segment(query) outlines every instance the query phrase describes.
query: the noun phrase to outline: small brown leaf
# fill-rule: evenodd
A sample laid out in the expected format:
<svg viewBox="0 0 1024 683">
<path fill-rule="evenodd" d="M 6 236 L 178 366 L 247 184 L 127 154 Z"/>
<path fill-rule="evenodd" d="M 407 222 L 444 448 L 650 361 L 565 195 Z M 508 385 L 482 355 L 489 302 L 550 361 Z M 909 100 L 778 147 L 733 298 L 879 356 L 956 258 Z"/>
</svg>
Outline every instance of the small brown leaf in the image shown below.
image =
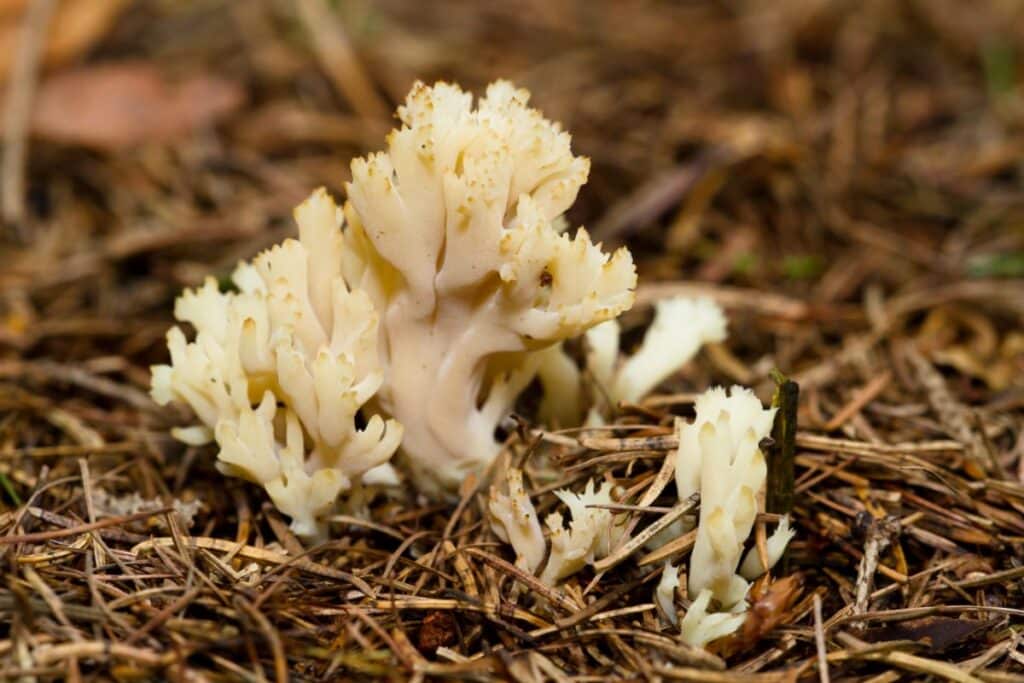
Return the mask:
<svg viewBox="0 0 1024 683">
<path fill-rule="evenodd" d="M 239 84 L 212 76 L 197 76 L 178 82 L 169 81 L 154 65 L 142 62 L 120 62 L 94 65 L 59 73 L 45 80 L 38 94 L 32 118 L 33 131 L 37 136 L 54 141 L 101 149 L 116 149 L 151 142 L 166 142 L 182 136 L 197 128 L 212 124 L 237 110 L 245 101 L 245 92 Z"/>
<path fill-rule="evenodd" d="M 960 562 L 953 568 L 953 572 L 958 580 L 963 580 L 971 577 L 975 575 L 987 575 L 993 573 L 995 570 L 991 561 L 987 558 L 977 555 L 972 554 L 964 556 Z"/>
</svg>

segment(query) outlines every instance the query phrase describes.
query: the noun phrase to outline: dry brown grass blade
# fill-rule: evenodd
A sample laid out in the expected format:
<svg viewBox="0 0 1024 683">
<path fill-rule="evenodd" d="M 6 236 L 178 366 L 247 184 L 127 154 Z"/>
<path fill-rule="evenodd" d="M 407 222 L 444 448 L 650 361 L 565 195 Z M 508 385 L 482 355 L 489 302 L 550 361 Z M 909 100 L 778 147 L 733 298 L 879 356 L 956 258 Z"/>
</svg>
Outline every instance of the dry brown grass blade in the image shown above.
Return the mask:
<svg viewBox="0 0 1024 683">
<path fill-rule="evenodd" d="M 321 65 L 355 111 L 365 118 L 383 120 L 390 116 L 390 108 L 375 91 L 373 84 L 360 62 L 344 29 L 325 0 L 296 0 L 299 15 L 313 40 Z"/>
</svg>

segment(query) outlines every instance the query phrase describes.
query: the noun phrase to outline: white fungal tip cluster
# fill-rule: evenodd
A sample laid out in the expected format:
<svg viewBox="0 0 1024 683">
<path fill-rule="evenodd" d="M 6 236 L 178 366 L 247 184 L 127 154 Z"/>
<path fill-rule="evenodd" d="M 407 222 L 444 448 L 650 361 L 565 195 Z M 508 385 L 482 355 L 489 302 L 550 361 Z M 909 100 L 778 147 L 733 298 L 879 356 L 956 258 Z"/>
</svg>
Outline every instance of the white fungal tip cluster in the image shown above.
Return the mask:
<svg viewBox="0 0 1024 683">
<path fill-rule="evenodd" d="M 495 534 L 503 541 L 511 544 L 517 555 L 516 565 L 531 573 L 537 570 L 545 556 L 545 540 L 535 509 L 523 486 L 522 470 L 509 467 L 506 472 L 506 481 L 507 493 L 501 491 L 496 485 L 491 488 L 488 509 L 491 527 Z"/>
<path fill-rule="evenodd" d="M 564 527 L 562 513 L 554 512 L 545 517 L 545 524 L 550 532 L 551 551 L 546 565 L 540 577 L 543 582 L 552 585 L 577 572 L 585 566 L 608 555 L 624 533 L 624 528 L 618 524 L 614 514 L 603 506 L 612 504 L 612 484 L 605 482 L 598 489 L 591 479 L 581 494 L 562 489 L 554 493 L 569 510 L 571 519 L 568 529 Z"/>
<path fill-rule="evenodd" d="M 728 626 L 738 627 L 743 622 L 748 581 L 767 571 L 779 559 L 792 534 L 785 519 L 769 543 L 768 566 L 764 568 L 755 549 L 750 552 L 739 574 L 741 555 L 762 504 L 767 468 L 759 443 L 770 434 L 776 409 L 766 409 L 749 389 L 734 386 L 728 393 L 720 386 L 707 391 L 696 400 L 696 416 L 693 423 L 677 422 L 679 445 L 676 455 L 675 473 L 679 497 L 684 498 L 698 491 L 700 495 L 700 513 L 695 544 L 690 557 L 688 576 L 688 594 L 697 597 L 683 624 L 683 638 L 692 644 L 702 644 L 719 637 Z M 730 614 L 705 614 L 713 601 Z"/>
<path fill-rule="evenodd" d="M 693 478 L 687 470 L 696 466 L 699 477 L 701 506 L 697 537 L 691 558 L 689 576 L 689 593 L 698 596 L 703 589 L 710 589 L 714 598 L 725 606 L 731 606 L 744 599 L 748 583 L 736 573 L 744 544 L 752 529 L 758 509 L 757 495 L 762 491 L 768 470 L 758 443 L 770 433 L 775 409 L 764 409 L 750 390 L 734 387 L 729 395 L 722 389 L 712 389 L 701 397 L 695 422 L 683 427 L 676 472 L 678 481 Z"/>
<path fill-rule="evenodd" d="M 621 519 L 604 507 L 612 504 L 612 485 L 607 482 L 596 488 L 594 481 L 588 481 L 582 494 L 560 489 L 554 493 L 569 510 L 570 520 L 568 528 L 564 525 L 563 515 L 559 512 L 552 512 L 543 520 L 548 532 L 547 542 L 538 522 L 535 508 L 523 488 L 521 471 L 510 467 L 505 474 L 509 494 L 505 493 L 492 486 L 488 508 L 491 525 L 497 536 L 511 544 L 517 556 L 517 565 L 537 575 L 545 556 L 547 558 L 538 576 L 543 583 L 552 586 L 609 554 L 625 534 Z"/>
<path fill-rule="evenodd" d="M 709 589 L 704 589 L 697 597 L 690 606 L 680 624 L 680 638 L 689 645 L 696 647 L 703 647 L 712 642 L 735 632 L 742 627 L 747 618 L 745 605 L 740 604 L 739 609 L 730 611 L 718 612 L 710 610 L 713 592 Z"/>
</svg>

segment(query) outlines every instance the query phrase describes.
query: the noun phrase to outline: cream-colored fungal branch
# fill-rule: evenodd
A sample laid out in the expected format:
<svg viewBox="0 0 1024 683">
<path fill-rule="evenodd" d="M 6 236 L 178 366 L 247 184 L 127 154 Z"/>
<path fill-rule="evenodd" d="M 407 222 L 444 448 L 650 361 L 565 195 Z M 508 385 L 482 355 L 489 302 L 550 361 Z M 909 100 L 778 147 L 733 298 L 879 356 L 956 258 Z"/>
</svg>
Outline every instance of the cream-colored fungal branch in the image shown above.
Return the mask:
<svg viewBox="0 0 1024 683">
<path fill-rule="evenodd" d="M 722 341 L 726 335 L 726 319 L 721 309 L 710 299 L 673 298 L 657 302 L 654 319 L 647 331 L 639 349 L 625 360 L 615 373 L 610 392 L 615 401 L 637 402 L 673 373 L 677 371 L 693 358 L 702 346 L 708 343 Z"/>
<path fill-rule="evenodd" d="M 491 488 L 488 510 L 491 527 L 498 538 L 511 544 L 517 555 L 516 565 L 536 575 L 546 554 L 547 560 L 539 574 L 540 580 L 551 587 L 610 553 L 626 532 L 624 519 L 601 506 L 612 504 L 612 485 L 606 482 L 599 487 L 589 480 L 582 494 L 560 489 L 554 493 L 569 510 L 570 522 L 566 529 L 562 512 L 553 512 L 544 519 L 549 534 L 546 542 L 533 505 L 523 486 L 521 470 L 510 468 L 505 473 L 506 493 L 495 486 Z"/>
<path fill-rule="evenodd" d="M 543 532 L 534 507 L 523 485 L 522 471 L 516 468 L 509 468 L 506 472 L 506 484 L 507 492 L 503 492 L 496 486 L 491 486 L 488 507 L 491 527 L 495 534 L 503 541 L 511 544 L 517 555 L 516 565 L 531 573 L 535 572 L 544 559 L 546 548 Z"/>
<path fill-rule="evenodd" d="M 758 443 L 769 434 L 776 409 L 765 409 L 750 390 L 734 386 L 728 396 L 723 388 L 713 388 L 697 399 L 695 423 L 681 426 L 676 465 L 677 486 L 681 497 L 688 495 L 698 479 L 701 504 L 697 535 L 689 566 L 689 595 L 698 595 L 705 590 L 710 590 L 712 598 L 727 608 L 743 601 L 748 583 L 736 573 L 744 546 L 753 526 L 767 473 L 764 457 Z"/>
<path fill-rule="evenodd" d="M 492 84 L 474 108 L 471 96 L 452 84 L 416 85 L 398 114 L 403 126 L 389 135 L 387 150 L 353 162 L 347 191 L 344 272 L 347 283 L 366 292 L 381 316 L 380 350 L 386 378 L 374 401 L 379 410 L 403 423 L 406 431 L 402 449 L 420 488 L 452 489 L 470 472 L 484 468 L 498 453 L 494 428 L 539 369 L 534 353 L 620 314 L 633 304 L 636 275 L 630 254 L 624 248 L 609 256 L 581 228 L 573 235 L 561 232 L 564 211 L 572 204 L 588 173 L 589 161 L 571 154 L 569 135 L 527 105 L 528 94 L 503 81 Z"/>
<path fill-rule="evenodd" d="M 789 542 L 795 535 L 796 531 L 790 526 L 789 516 L 783 516 L 776 529 L 766 540 L 766 558 L 762 560 L 756 547 L 752 548 L 747 552 L 740 569 L 740 573 L 745 579 L 752 580 L 771 570 L 781 558 Z M 768 561 L 766 566 L 764 560 Z"/>
<path fill-rule="evenodd" d="M 322 536 L 325 527 L 317 518 L 330 510 L 338 496 L 358 484 L 363 474 L 387 462 L 401 441 L 402 429 L 397 422 L 370 415 L 362 429 L 356 428 L 355 415 L 384 381 L 378 357 L 378 316 L 369 297 L 362 291 L 349 289 L 341 275 L 340 216 L 322 190 L 295 210 L 300 235 L 259 255 L 252 264 L 240 264 L 232 278 L 237 291 L 221 292 L 212 277 L 199 289 L 187 290 L 176 302 L 175 317 L 196 331 L 191 342 L 180 327 L 173 327 L 167 334 L 171 363 L 152 367 L 152 396 L 160 404 L 176 401 L 190 405 L 202 425 L 178 434 L 193 445 L 214 440 L 219 445 L 218 466 L 224 473 L 262 484 L 277 507 L 292 518 L 292 529 L 308 539 Z"/>
<path fill-rule="evenodd" d="M 696 647 L 703 647 L 712 642 L 737 631 L 746 622 L 747 614 L 743 609 L 744 605 L 740 602 L 739 611 L 715 612 L 709 610 L 713 592 L 709 589 L 703 589 L 693 603 L 680 623 L 680 638 L 689 645 Z"/>
<path fill-rule="evenodd" d="M 778 561 L 794 533 L 785 516 L 767 542 L 767 567 L 755 547 L 751 549 L 740 566 L 740 559 L 763 500 L 767 468 L 758 444 L 771 432 L 775 409 L 765 409 L 751 390 L 733 386 L 728 394 L 721 386 L 711 389 L 697 397 L 695 421 L 689 424 L 677 419 L 676 430 L 679 442 L 675 463 L 677 489 L 681 500 L 699 491 L 700 509 L 696 541 L 689 559 L 688 576 L 688 594 L 696 598 L 680 624 L 681 638 L 690 645 L 701 647 L 739 629 L 747 617 L 747 582 L 767 571 Z"/>
<path fill-rule="evenodd" d="M 671 298 L 656 303 L 654 318 L 639 348 L 631 355 L 619 362 L 619 324 L 613 320 L 601 324 L 588 331 L 585 336 L 587 369 L 601 389 L 588 419 L 589 423 L 600 423 L 602 414 L 619 402 L 637 402 L 689 362 L 705 344 L 723 341 L 726 336 L 726 318 L 720 307 L 710 299 Z"/>
<path fill-rule="evenodd" d="M 676 592 L 680 585 L 677 568 L 672 565 L 670 561 L 666 561 L 659 581 L 654 591 L 654 601 L 663 619 L 673 626 L 677 626 L 679 622 L 678 614 L 675 603 Z"/>
<path fill-rule="evenodd" d="M 540 356 L 537 368 L 537 375 L 542 391 L 541 401 L 538 407 L 537 415 L 539 420 L 548 426 L 564 428 L 577 426 L 581 423 L 583 415 L 583 390 L 580 371 L 573 359 L 563 351 L 562 343 L 536 353 Z"/>
</svg>

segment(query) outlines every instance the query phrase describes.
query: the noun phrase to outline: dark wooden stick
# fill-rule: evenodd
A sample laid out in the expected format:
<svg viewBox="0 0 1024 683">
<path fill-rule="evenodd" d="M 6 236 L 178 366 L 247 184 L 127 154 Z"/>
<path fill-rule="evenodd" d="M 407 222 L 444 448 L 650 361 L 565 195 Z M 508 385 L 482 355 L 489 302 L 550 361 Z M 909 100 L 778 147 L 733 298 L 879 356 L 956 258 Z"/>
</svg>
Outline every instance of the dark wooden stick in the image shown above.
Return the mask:
<svg viewBox="0 0 1024 683">
<path fill-rule="evenodd" d="M 772 403 L 778 410 L 772 432 L 773 443 L 768 447 L 768 465 L 766 503 L 766 511 L 772 513 L 787 514 L 792 510 L 794 495 L 794 467 L 795 441 L 797 430 L 797 410 L 799 395 L 799 385 L 776 370 L 772 373 L 777 386 Z"/>
</svg>

